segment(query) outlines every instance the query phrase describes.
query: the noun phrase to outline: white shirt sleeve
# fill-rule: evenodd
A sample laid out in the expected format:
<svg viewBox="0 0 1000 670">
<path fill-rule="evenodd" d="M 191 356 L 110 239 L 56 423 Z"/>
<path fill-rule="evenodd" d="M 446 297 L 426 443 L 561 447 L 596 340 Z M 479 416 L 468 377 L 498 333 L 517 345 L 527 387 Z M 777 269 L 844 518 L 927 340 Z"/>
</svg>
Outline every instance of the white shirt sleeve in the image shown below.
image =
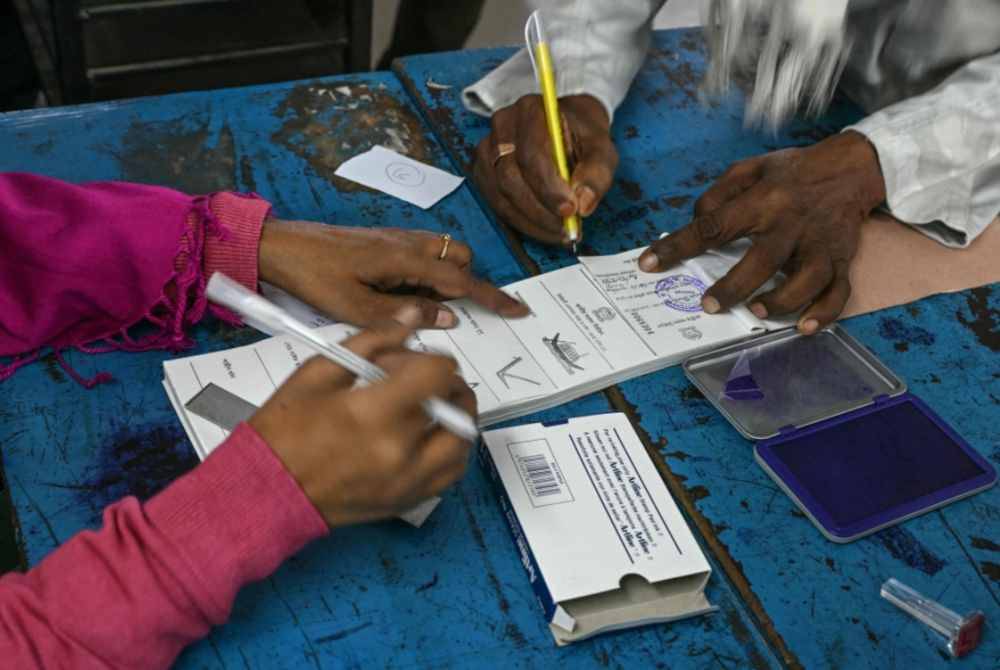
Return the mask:
<svg viewBox="0 0 1000 670">
<path fill-rule="evenodd" d="M 653 19 L 666 0 L 549 0 L 541 4 L 541 17 L 548 39 L 556 71 L 557 87 L 560 96 L 588 94 L 599 100 L 605 107 L 610 119 L 625 96 L 646 55 L 650 44 Z M 515 102 L 522 96 L 540 92 L 525 48 L 521 50 L 482 79 L 463 91 L 463 102 L 470 111 L 486 116 Z"/>
<path fill-rule="evenodd" d="M 927 93 L 909 98 L 884 108 L 849 128 L 864 134 L 876 148 L 885 182 L 888 208 L 892 215 L 948 246 L 965 247 L 983 231 L 1000 212 L 1000 52 L 969 62 Z"/>
</svg>

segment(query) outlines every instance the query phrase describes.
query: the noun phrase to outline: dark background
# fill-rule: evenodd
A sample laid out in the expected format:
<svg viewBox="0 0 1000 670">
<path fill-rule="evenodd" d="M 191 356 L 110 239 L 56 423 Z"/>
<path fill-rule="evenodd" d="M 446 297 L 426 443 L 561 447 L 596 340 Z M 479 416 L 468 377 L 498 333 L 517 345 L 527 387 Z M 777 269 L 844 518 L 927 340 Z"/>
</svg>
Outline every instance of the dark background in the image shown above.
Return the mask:
<svg viewBox="0 0 1000 670">
<path fill-rule="evenodd" d="M 278 82 L 368 70 L 372 62 L 373 3 L 368 0 L 47 0 L 0 0 L 0 110 L 29 108 L 39 104 L 57 105 Z M 395 57 L 460 49 L 479 21 L 485 0 L 401 0 L 394 17 L 380 14 L 379 22 L 394 28 L 388 48 L 376 58 L 376 69 L 387 69 Z"/>
<path fill-rule="evenodd" d="M 0 111 L 28 108 L 34 105 L 39 89 L 39 80 L 28 44 L 23 33 L 22 27 L 14 8 L 12 0 L 0 0 Z"/>
</svg>

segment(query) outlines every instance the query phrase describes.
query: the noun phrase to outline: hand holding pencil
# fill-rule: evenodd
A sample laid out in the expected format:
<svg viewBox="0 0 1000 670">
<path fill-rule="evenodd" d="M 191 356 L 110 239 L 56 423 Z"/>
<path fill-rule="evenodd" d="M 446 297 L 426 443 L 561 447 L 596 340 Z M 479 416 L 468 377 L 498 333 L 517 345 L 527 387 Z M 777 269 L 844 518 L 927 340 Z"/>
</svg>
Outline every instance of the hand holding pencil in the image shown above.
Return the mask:
<svg viewBox="0 0 1000 670">
<path fill-rule="evenodd" d="M 516 103 L 493 113 L 491 133 L 478 145 L 473 176 L 480 190 L 501 219 L 524 234 L 547 243 L 571 245 L 568 234 L 574 224 L 565 220 L 575 217 L 578 234 L 577 241 L 584 235 L 582 224 L 585 218 L 591 216 L 611 185 L 619 157 L 610 136 L 609 117 L 603 104 L 591 95 L 577 94 L 558 97 L 555 75 L 560 69 L 559 54 L 552 50 L 560 45 L 551 36 L 543 35 L 550 73 L 549 85 L 539 80 L 540 91 L 548 88 L 550 103 L 545 103 L 543 95 L 524 95 Z M 538 64 L 537 16 L 533 15 L 528 24 L 529 53 Z M 559 142 L 563 158 L 559 159 L 555 142 Z M 554 107 L 552 114 L 545 114 L 548 107 Z M 550 120 L 559 130 L 550 129 Z M 558 167 L 561 161 L 565 167 L 565 172 Z"/>
</svg>

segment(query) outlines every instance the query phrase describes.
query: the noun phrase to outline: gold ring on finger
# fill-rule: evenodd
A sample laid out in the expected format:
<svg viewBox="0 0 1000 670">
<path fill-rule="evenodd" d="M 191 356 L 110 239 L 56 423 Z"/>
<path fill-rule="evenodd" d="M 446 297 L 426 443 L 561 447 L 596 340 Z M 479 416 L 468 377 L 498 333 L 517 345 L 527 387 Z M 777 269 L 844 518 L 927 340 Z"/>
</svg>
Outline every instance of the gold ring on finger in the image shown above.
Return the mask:
<svg viewBox="0 0 1000 670">
<path fill-rule="evenodd" d="M 500 143 L 497 147 L 497 153 L 492 165 L 495 168 L 501 159 L 506 156 L 513 154 L 516 150 L 516 145 L 512 143 Z"/>
<path fill-rule="evenodd" d="M 450 234 L 445 233 L 440 236 L 442 243 L 442 248 L 437 259 L 442 261 L 446 259 L 449 249 L 452 238 Z"/>
</svg>

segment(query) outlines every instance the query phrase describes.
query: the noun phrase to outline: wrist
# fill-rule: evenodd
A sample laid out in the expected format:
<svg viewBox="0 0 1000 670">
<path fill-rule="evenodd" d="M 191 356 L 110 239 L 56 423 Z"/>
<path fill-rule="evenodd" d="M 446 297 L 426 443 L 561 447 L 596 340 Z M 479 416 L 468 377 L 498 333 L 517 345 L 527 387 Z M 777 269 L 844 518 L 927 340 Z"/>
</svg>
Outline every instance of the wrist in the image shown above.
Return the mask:
<svg viewBox="0 0 1000 670">
<path fill-rule="evenodd" d="M 264 199 L 226 192 L 220 192 L 210 197 L 208 205 L 218 227 L 217 231 L 209 227 L 204 238 L 202 265 L 206 278 L 217 272 L 223 273 L 251 290 L 256 290 L 259 278 L 259 249 L 263 223 L 272 206 Z"/>
<path fill-rule="evenodd" d="M 278 269 L 280 265 L 280 251 L 282 235 L 287 226 L 286 222 L 269 215 L 263 223 L 258 251 L 258 273 L 261 280 L 276 285 L 281 284 L 278 275 Z"/>
<path fill-rule="evenodd" d="M 572 108 L 576 115 L 597 126 L 605 130 L 610 131 L 610 119 L 607 108 L 599 99 L 592 95 L 588 94 L 576 94 L 564 96 L 560 100 L 560 104 L 564 107 Z"/>
<path fill-rule="evenodd" d="M 866 214 L 871 212 L 886 201 L 886 188 L 877 151 L 873 144 L 862 134 L 853 130 L 849 130 L 840 134 L 843 140 L 848 146 L 848 163 L 855 179 Z"/>
</svg>

